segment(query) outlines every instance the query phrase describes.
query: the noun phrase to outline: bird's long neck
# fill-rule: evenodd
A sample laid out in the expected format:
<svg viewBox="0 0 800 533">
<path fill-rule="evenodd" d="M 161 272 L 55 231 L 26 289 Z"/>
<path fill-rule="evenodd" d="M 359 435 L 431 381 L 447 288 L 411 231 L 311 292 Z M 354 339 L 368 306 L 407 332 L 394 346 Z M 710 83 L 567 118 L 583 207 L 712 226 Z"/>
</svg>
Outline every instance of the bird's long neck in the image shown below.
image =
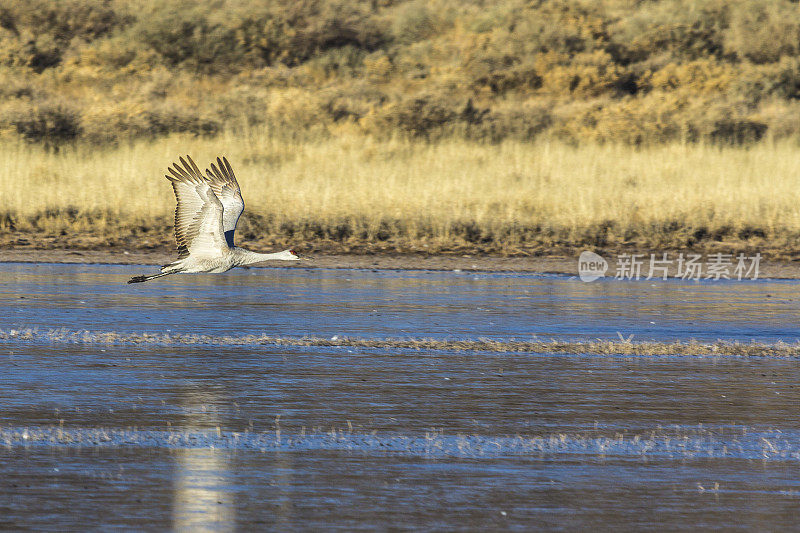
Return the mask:
<svg viewBox="0 0 800 533">
<path fill-rule="evenodd" d="M 282 252 L 274 253 L 259 253 L 237 247 L 233 249 L 236 256 L 238 266 L 243 266 L 269 260 L 282 259 Z"/>
</svg>

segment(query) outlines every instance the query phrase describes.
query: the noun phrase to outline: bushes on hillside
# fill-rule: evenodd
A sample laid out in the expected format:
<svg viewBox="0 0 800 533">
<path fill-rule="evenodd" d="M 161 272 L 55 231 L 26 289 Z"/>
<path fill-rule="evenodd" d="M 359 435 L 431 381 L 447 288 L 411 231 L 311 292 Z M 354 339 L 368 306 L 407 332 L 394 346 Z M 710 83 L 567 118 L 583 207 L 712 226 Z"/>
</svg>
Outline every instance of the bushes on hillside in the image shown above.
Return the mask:
<svg viewBox="0 0 800 533">
<path fill-rule="evenodd" d="M 98 143 L 177 132 L 211 136 L 225 128 L 263 124 L 292 135 L 326 134 L 344 128 L 380 136 L 403 135 L 428 139 L 457 136 L 488 141 L 553 135 L 579 142 L 588 140 L 639 144 L 675 140 L 741 143 L 800 134 L 800 120 L 792 120 L 800 94 L 800 6 L 789 0 L 665 0 L 658 2 L 559 0 L 540 2 L 505 0 L 500 3 L 404 0 L 279 0 L 267 3 L 245 0 L 220 0 L 213 2 L 159 0 L 143 6 L 131 0 L 8 0 L 0 8 L 0 135 L 18 135 L 35 142 L 82 139 Z"/>
</svg>

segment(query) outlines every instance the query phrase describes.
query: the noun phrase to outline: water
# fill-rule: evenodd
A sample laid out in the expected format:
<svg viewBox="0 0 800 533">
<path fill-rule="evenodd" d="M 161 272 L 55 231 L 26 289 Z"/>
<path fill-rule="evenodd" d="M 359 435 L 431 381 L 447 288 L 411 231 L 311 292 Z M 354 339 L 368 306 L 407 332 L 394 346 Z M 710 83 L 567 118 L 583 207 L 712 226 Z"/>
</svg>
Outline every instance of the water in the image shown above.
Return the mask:
<svg viewBox="0 0 800 533">
<path fill-rule="evenodd" d="M 583 283 L 573 277 L 472 273 L 263 269 L 235 270 L 222 276 L 174 276 L 148 283 L 128 286 L 123 283 L 134 273 L 152 268 L 100 265 L 0 264 L 0 300 L 10 312 L 3 322 L 8 326 L 149 332 L 175 331 L 212 334 L 339 335 L 366 337 L 492 338 L 497 339 L 543 337 L 574 338 L 618 338 L 617 332 L 638 340 L 689 338 L 704 340 L 729 339 L 769 341 L 800 339 L 800 298 L 797 281 L 724 281 L 718 282 L 642 281 L 638 282 L 609 280 Z"/>
<path fill-rule="evenodd" d="M 517 354 L 318 347 L 78 343 L 16 340 L 0 342 L 0 528 L 62 530 L 98 525 L 128 529 L 192 530 L 437 528 L 584 529 L 600 524 L 609 529 L 791 529 L 798 523 L 800 448 L 800 369 L 796 360 L 772 358 L 631 357 L 587 355 Z M 796 282 L 581 282 L 570 277 L 494 274 L 251 269 L 221 275 L 177 276 L 142 285 L 123 284 L 142 268 L 115 266 L 0 264 L 0 330 L 31 328 L 115 332 L 200 333 L 217 335 L 332 336 L 458 339 L 529 339 L 533 335 L 577 340 L 635 335 L 634 340 L 716 339 L 796 342 L 800 307 Z"/>
</svg>

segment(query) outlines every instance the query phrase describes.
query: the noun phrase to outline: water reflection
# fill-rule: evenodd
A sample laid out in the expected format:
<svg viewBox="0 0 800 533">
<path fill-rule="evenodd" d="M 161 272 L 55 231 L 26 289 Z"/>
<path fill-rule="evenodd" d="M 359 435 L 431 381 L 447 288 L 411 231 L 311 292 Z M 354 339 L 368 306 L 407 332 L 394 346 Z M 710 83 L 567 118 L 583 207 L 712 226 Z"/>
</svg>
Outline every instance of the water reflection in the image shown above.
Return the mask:
<svg viewBox="0 0 800 533">
<path fill-rule="evenodd" d="M 177 449 L 174 453 L 175 463 L 174 484 L 173 529 L 177 531 L 213 531 L 222 532 L 235 530 L 234 500 L 231 491 L 231 482 L 229 452 L 210 447 Z M 215 406 L 220 404 L 218 395 L 212 391 L 203 391 L 203 393 L 183 393 L 180 402 L 186 413 L 186 420 L 177 431 L 215 433 L 221 425 L 220 416 Z"/>
<path fill-rule="evenodd" d="M 233 457 L 234 451 L 216 448 L 212 445 L 195 448 L 179 448 L 174 450 L 175 470 L 173 476 L 173 529 L 177 531 L 205 531 L 226 532 L 236 530 L 236 501 L 232 492 L 238 489 L 234 479 L 237 466 Z M 270 504 L 261 509 L 263 523 L 271 524 L 279 530 L 291 529 L 294 504 L 292 494 L 295 465 L 290 452 L 277 451 L 267 456 L 260 472 L 248 467 L 247 472 L 269 480 Z M 184 412 L 185 419 L 175 431 L 194 434 L 219 435 L 223 428 L 231 422 L 225 410 L 225 405 L 229 398 L 222 390 L 182 391 L 178 400 Z M 278 442 L 288 438 L 281 433 L 281 422 L 278 416 L 271 431 Z"/>
<path fill-rule="evenodd" d="M 275 499 L 277 505 L 276 508 L 275 525 L 277 530 L 287 530 L 292 523 L 292 509 L 291 488 L 293 476 L 292 473 L 295 466 L 289 453 L 283 452 L 277 452 L 275 455 L 275 474 L 274 479 L 277 492 Z"/>
</svg>

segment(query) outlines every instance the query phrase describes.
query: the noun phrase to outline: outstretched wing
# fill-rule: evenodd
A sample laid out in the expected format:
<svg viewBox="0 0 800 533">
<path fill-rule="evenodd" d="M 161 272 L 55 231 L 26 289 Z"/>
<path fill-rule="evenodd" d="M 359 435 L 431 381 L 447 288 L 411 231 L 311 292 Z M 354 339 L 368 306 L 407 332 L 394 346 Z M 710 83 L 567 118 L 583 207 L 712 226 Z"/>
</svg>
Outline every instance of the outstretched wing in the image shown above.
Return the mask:
<svg viewBox="0 0 800 533">
<path fill-rule="evenodd" d="M 224 207 L 223 220 L 224 237 L 229 247 L 234 247 L 234 233 L 239 218 L 244 209 L 244 204 L 239 185 L 227 159 L 217 157 L 217 165 L 211 163 L 211 170 L 206 169 L 207 180 L 209 185 Z"/>
<path fill-rule="evenodd" d="M 215 194 L 211 186 L 203 177 L 193 160 L 187 155 L 188 162 L 181 157 L 180 162 L 182 166 L 176 163 L 168 169 L 171 175 L 165 175 L 171 181 L 177 202 L 175 214 L 175 236 L 180 259 L 191 254 L 210 256 L 218 255 L 228 248 L 224 237 L 222 224 L 225 208 Z"/>
</svg>

